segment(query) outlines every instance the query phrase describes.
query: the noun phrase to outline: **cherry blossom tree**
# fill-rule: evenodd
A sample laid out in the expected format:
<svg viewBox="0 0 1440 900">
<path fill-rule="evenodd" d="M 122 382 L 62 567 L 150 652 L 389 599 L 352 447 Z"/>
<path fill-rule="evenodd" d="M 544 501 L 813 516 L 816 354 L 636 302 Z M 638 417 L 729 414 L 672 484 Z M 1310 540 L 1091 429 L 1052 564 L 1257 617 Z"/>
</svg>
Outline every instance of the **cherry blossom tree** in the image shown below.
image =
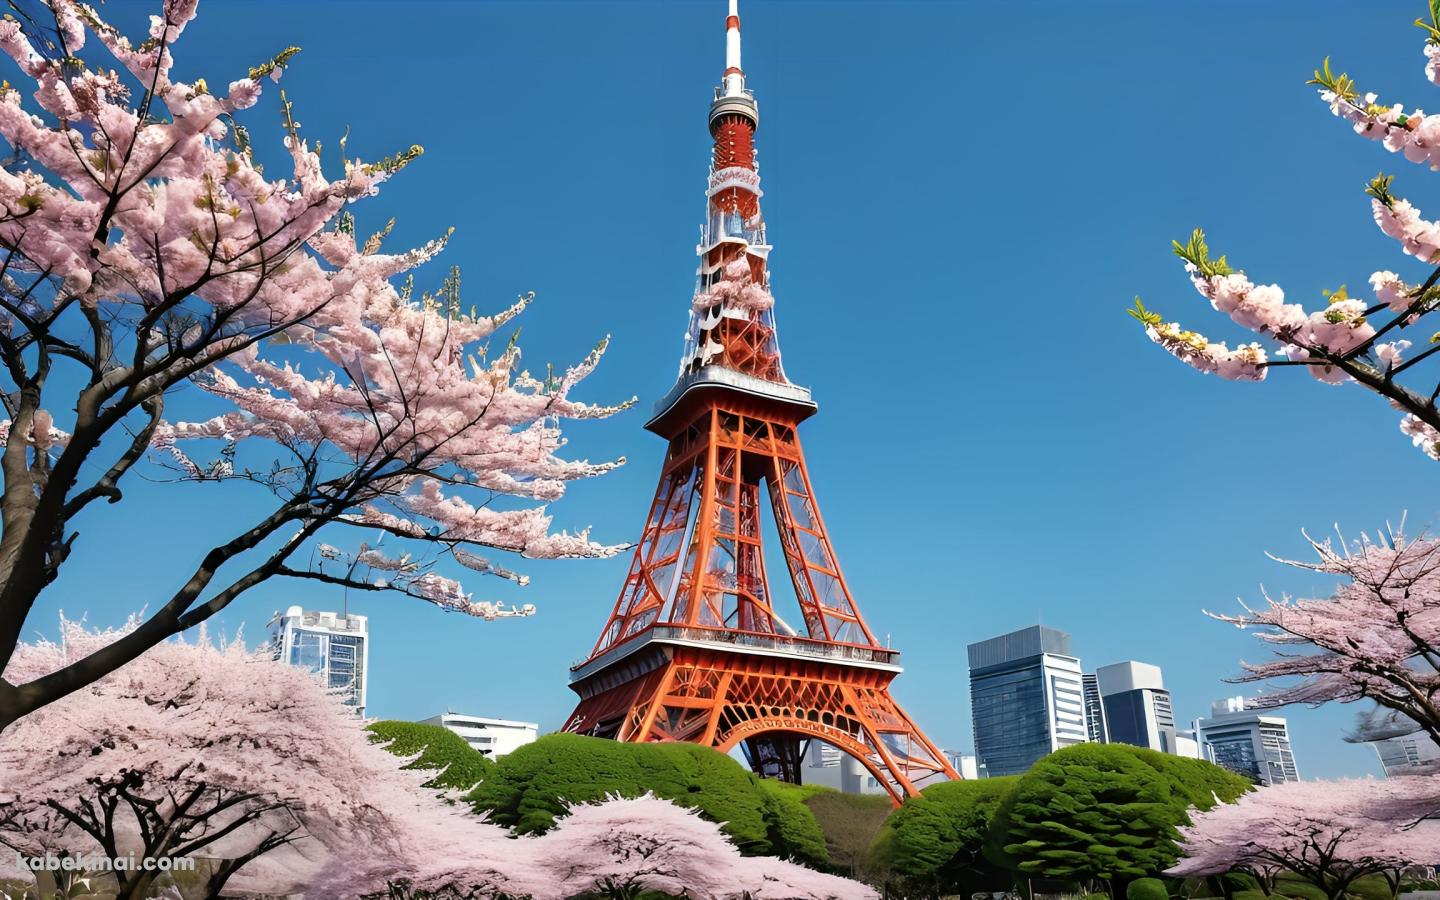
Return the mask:
<svg viewBox="0 0 1440 900">
<path fill-rule="evenodd" d="M 1287 301 L 1283 290 L 1277 284 L 1257 284 L 1223 257 L 1212 256 L 1204 233 L 1197 228 L 1187 242 L 1173 245 L 1197 291 L 1217 310 L 1248 331 L 1276 346 L 1277 359 L 1256 340 L 1231 348 L 1165 319 L 1138 299 L 1130 314 L 1140 321 L 1150 339 L 1193 368 L 1232 380 L 1261 381 L 1274 366 L 1302 366 L 1321 382 L 1332 385 L 1353 382 L 1385 398 L 1401 415 L 1400 427 L 1426 455 L 1440 460 L 1440 386 L 1421 381 L 1417 366 L 1440 350 L 1440 344 L 1412 353 L 1413 341 L 1401 336 L 1423 333 L 1421 341 L 1436 342 L 1422 323 L 1440 308 L 1440 224 L 1423 219 L 1418 209 L 1394 192 L 1392 176 L 1380 175 L 1365 188 L 1376 224 L 1408 254 L 1430 267 L 1429 274 L 1416 284 L 1387 269 L 1370 275 L 1373 301 L 1351 296 L 1345 287 L 1326 292 L 1327 306 L 1313 311 Z M 1327 58 L 1312 81 L 1332 113 L 1350 124 L 1355 132 L 1410 160 L 1440 171 L 1440 116 L 1379 103 L 1376 93 L 1360 94 L 1353 79 L 1333 71 Z M 1440 0 L 1431 0 L 1428 19 L 1416 22 L 1427 31 L 1425 76 L 1440 85 Z"/>
<path fill-rule="evenodd" d="M 462 308 L 457 270 L 432 293 L 413 292 L 414 270 L 440 253 L 446 238 L 400 253 L 380 252 L 391 225 L 360 241 L 350 208 L 422 153 L 418 146 L 369 164 L 344 155 L 342 170 L 327 176 L 281 93 L 288 173 L 265 173 L 237 116 L 257 102 L 265 78 L 278 80 L 298 48 L 289 47 L 220 89 L 175 77 L 172 52 L 196 12 L 196 0 L 163 0 L 146 39 L 135 45 L 84 3 L 42 0 L 47 21 L 8 15 L 0 23 L 0 50 L 14 62 L 26 87 L 0 86 L 0 135 L 15 153 L 0 171 L 0 472 L 0 669 L 5 669 L 35 602 L 84 546 L 73 524 L 83 513 L 95 530 L 140 466 L 179 482 L 243 482 L 273 491 L 274 507 L 257 521 L 241 522 L 146 617 L 113 641 L 30 682 L 0 681 L 0 728 L 129 662 L 163 639 L 205 621 L 251 587 L 277 576 L 404 593 L 482 619 L 529 612 L 482 601 L 434 569 L 441 553 L 481 573 L 526 581 L 474 551 L 490 547 L 534 558 L 599 557 L 617 552 L 580 534 L 554 533 L 546 510 L 522 501 L 556 501 L 570 480 L 597 475 L 619 464 L 563 460 L 560 421 L 603 417 L 627 406 L 595 406 L 571 398 L 572 391 L 598 364 L 605 342 L 577 364 L 540 380 L 521 370 L 514 338 L 486 348 L 531 296 L 490 317 Z M 346 548 L 345 536 L 317 548 L 313 541 L 324 527 L 380 531 L 403 549 Z M 193 385 L 204 391 L 201 416 L 170 415 L 175 391 Z"/>
<path fill-rule="evenodd" d="M 422 783 L 434 773 L 402 770 L 407 761 L 371 743 L 360 721 L 311 673 L 251 652 L 238 642 L 216 644 L 202 635 L 197 642 L 163 641 L 128 665 L 20 720 L 0 736 L 0 843 L 28 855 L 47 852 L 211 859 L 206 895 L 228 888 L 277 894 L 343 882 L 351 886 L 317 896 L 358 896 L 357 885 L 380 892 L 389 880 L 410 879 L 429 885 L 451 884 L 446 868 L 462 861 L 465 888 L 552 896 L 545 870 L 506 831 L 439 799 Z M 62 622 L 62 641 L 21 644 L 6 673 L 18 678 L 36 677 L 122 638 L 126 629 L 94 631 L 77 622 Z M 158 871 L 116 871 L 118 899 L 146 896 Z"/>
<path fill-rule="evenodd" d="M 743 858 L 716 824 L 700 818 L 695 812 L 649 795 L 633 799 L 614 798 L 598 804 L 574 805 L 554 829 L 533 841 L 564 896 L 599 893 L 609 897 L 632 898 L 647 890 L 714 900 L 748 897 L 754 900 L 867 900 L 878 896 L 874 890 L 858 882 L 817 872 L 776 858 Z"/>
<path fill-rule="evenodd" d="M 1260 640 L 1281 648 L 1273 661 L 1245 665 L 1238 682 L 1288 680 L 1286 686 L 1262 692 L 1255 700 L 1260 707 L 1372 700 L 1380 707 L 1414 723 L 1404 733 L 1421 730 L 1440 743 L 1440 541 L 1433 539 L 1410 540 L 1393 532 L 1338 548 L 1329 541 L 1310 541 L 1319 559 L 1312 563 L 1283 560 L 1296 568 L 1342 577 L 1342 581 L 1330 597 L 1303 599 L 1265 595 L 1265 602 L 1238 615 L 1209 615 L 1242 628 L 1254 628 Z M 1361 728 L 1374 738 L 1374 728 Z"/>
<path fill-rule="evenodd" d="M 1277 874 L 1289 871 L 1322 888 L 1330 898 L 1340 898 L 1357 879 L 1369 875 L 1383 875 L 1395 896 L 1403 873 L 1440 863 L 1440 821 L 1411 819 L 1416 794 L 1434 794 L 1433 777 L 1377 780 L 1367 779 L 1286 783 L 1257 789 L 1232 804 L 1220 804 L 1210 810 L 1193 814 L 1193 824 L 1180 827 L 1183 859 L 1166 874 L 1183 877 L 1241 871 L 1254 875 L 1268 895 Z"/>
</svg>

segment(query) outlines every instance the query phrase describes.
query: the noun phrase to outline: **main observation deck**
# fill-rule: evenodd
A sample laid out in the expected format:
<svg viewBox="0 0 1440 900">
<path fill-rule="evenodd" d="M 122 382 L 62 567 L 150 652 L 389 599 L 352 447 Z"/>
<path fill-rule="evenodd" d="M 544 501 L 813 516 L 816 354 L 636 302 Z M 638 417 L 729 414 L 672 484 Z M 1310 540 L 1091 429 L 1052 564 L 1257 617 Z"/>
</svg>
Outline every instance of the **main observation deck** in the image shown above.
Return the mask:
<svg viewBox="0 0 1440 900">
<path fill-rule="evenodd" d="M 743 395 L 758 401 L 776 404 L 795 410 L 794 422 L 803 421 L 819 410 L 808 388 L 792 384 L 775 382 L 719 365 L 706 365 L 696 371 L 684 374 L 667 393 L 654 404 L 652 418 L 643 426 L 648 430 L 667 437 L 667 423 L 671 412 L 685 405 L 682 401 L 697 399 L 702 395 L 714 390 L 723 390 Z"/>
<path fill-rule="evenodd" d="M 708 627 L 663 624 L 653 626 L 599 655 L 571 666 L 570 682 L 576 683 L 651 645 L 685 646 L 703 649 L 720 649 L 730 652 L 763 656 L 812 659 L 897 673 L 902 671 L 899 650 L 814 640 L 796 636 L 738 631 Z"/>
</svg>

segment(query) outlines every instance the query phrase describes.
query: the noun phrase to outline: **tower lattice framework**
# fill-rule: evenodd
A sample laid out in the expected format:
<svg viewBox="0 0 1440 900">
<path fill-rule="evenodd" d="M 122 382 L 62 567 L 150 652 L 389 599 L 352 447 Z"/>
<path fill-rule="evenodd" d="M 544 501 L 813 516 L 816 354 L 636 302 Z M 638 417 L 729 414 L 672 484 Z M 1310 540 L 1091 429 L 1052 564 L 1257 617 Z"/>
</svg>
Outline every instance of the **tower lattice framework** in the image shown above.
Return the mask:
<svg viewBox="0 0 1440 900">
<path fill-rule="evenodd" d="M 734 0 L 727 21 L 727 67 L 709 114 L 714 145 L 697 282 L 679 378 L 645 427 L 670 441 L 659 485 L 620 596 L 588 659 L 572 668 L 571 685 L 581 699 L 564 730 L 634 742 L 687 740 L 727 752 L 740 745 L 757 773 L 798 783 L 807 741 L 818 738 L 857 759 L 898 802 L 933 780 L 960 777 L 889 694 L 889 684 L 901 670 L 898 652 L 876 641 L 846 583 L 816 502 L 796 427 L 817 410 L 808 390 L 788 381 L 781 366 L 767 266 L 768 254 L 753 140 L 759 111 L 740 66 L 739 18 Z M 773 595 L 766 576 L 763 533 L 768 514 L 778 538 L 791 590 Z"/>
</svg>

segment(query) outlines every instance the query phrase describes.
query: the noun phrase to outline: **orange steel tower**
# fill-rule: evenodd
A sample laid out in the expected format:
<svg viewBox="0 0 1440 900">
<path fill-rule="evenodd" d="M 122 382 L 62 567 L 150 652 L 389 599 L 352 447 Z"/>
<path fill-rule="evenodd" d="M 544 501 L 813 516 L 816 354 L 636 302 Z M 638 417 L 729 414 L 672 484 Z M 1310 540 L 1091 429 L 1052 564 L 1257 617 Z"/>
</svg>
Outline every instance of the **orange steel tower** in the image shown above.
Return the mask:
<svg viewBox="0 0 1440 900">
<path fill-rule="evenodd" d="M 582 698 L 564 730 L 634 742 L 687 740 L 727 752 L 739 744 L 757 773 L 798 783 L 808 740 L 821 739 L 858 759 L 898 802 L 932 780 L 960 777 L 890 696 L 888 685 L 901 670 L 898 652 L 877 642 L 845 582 L 812 491 L 796 426 L 817 411 L 809 390 L 789 382 L 781 366 L 767 268 L 767 244 L 753 140 L 759 111 L 741 70 L 737 0 L 731 0 L 726 25 L 727 67 L 708 114 L 714 145 L 700 245 L 698 277 L 679 377 L 645 427 L 670 441 L 659 486 L 620 597 L 588 659 L 571 669 L 571 686 Z M 762 546 L 763 498 L 768 498 L 796 603 L 780 604 L 767 583 Z"/>
</svg>

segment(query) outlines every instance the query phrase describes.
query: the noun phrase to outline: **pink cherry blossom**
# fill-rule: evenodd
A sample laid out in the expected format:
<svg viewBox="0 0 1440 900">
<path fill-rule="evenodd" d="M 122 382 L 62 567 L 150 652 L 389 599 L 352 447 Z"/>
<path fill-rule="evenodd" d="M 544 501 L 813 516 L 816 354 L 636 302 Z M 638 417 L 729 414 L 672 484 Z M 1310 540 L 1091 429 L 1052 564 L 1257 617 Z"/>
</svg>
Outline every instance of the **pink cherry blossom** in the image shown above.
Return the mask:
<svg viewBox="0 0 1440 900">
<path fill-rule="evenodd" d="M 1369 279 L 1377 305 L 1349 296 L 1344 287 L 1323 293 L 1328 302 L 1314 311 L 1288 301 L 1278 284 L 1258 285 L 1243 271 L 1233 268 L 1225 257 L 1211 257 L 1203 231 L 1196 229 L 1188 243 L 1173 245 L 1197 291 L 1241 329 L 1274 344 L 1270 349 L 1237 341 L 1235 350 L 1170 321 L 1138 302 L 1131 314 L 1141 321 L 1147 336 L 1181 361 L 1204 373 L 1242 381 L 1262 381 L 1271 367 L 1301 367 L 1322 384 L 1356 384 L 1385 398 L 1400 414 L 1400 428 L 1425 454 L 1440 461 L 1436 438 L 1440 433 L 1440 388 L 1432 374 L 1427 385 L 1415 367 L 1440 349 L 1432 346 L 1409 356 L 1405 351 L 1421 342 L 1405 331 L 1440 310 L 1440 291 L 1435 275 L 1413 285 L 1391 270 L 1375 271 Z M 1398 104 L 1382 105 L 1374 93 L 1360 94 L 1347 74 L 1336 74 L 1327 60 L 1314 76 L 1322 100 L 1358 133 L 1411 160 L 1440 171 L 1440 117 Z M 1391 191 L 1392 179 L 1382 174 L 1367 186 L 1372 215 L 1381 231 L 1398 242 L 1403 252 L 1430 266 L 1440 264 L 1440 224 L 1423 218 L 1418 207 Z M 1440 18 L 1422 23 L 1431 35 L 1425 46 L 1426 76 L 1435 83 L 1440 72 Z M 1428 344 L 1434 328 L 1421 335 Z"/>
<path fill-rule="evenodd" d="M 1303 703 L 1370 701 L 1407 718 L 1440 743 L 1440 565 L 1440 541 L 1431 538 L 1408 540 L 1399 534 L 1388 534 L 1337 548 L 1331 541 L 1310 541 L 1318 557 L 1316 563 L 1285 561 L 1288 565 L 1343 579 L 1330 596 L 1298 599 L 1264 595 L 1264 605 L 1246 606 L 1240 615 L 1210 615 L 1253 632 L 1261 640 L 1278 648 L 1275 660 L 1246 664 L 1240 682 L 1284 680 L 1287 685 L 1262 692 L 1256 700 L 1261 708 Z"/>
<path fill-rule="evenodd" d="M 68 53 L 86 63 L 52 61 L 36 49 L 28 21 L 0 19 L 0 50 L 18 65 L 25 84 L 0 88 L 0 135 L 24 160 L 0 173 L 0 245 L 8 283 L 0 305 L 0 372 L 10 380 L 1 421 L 4 531 L 0 546 L 0 669 L 11 656 L 31 610 L 70 559 L 83 559 L 106 515 L 125 521 L 124 489 L 139 471 L 152 480 L 220 483 L 237 479 L 270 488 L 276 500 L 257 520 L 235 522 L 223 543 L 185 555 L 205 560 L 153 603 L 147 622 L 62 672 L 27 685 L 0 682 L 0 727 L 133 659 L 156 641 L 201 623 L 251 587 L 277 576 L 373 591 L 397 591 L 483 620 L 531 613 L 535 606 L 503 607 L 437 569 L 452 554 L 471 570 L 524 584 L 526 579 L 480 554 L 492 549 L 542 558 L 605 558 L 623 548 L 592 539 L 584 528 L 555 529 L 549 508 L 573 481 L 603 474 L 624 462 L 568 458 L 561 423 L 609 416 L 633 403 L 594 404 L 577 395 L 605 352 L 606 339 L 574 363 L 534 377 L 521 366 L 521 348 L 501 330 L 531 304 L 531 294 L 488 315 L 462 304 L 458 269 L 425 292 L 409 276 L 444 250 L 448 232 L 414 249 L 383 250 L 391 225 L 361 236 L 353 211 L 423 152 L 416 146 L 371 163 L 352 157 L 340 141 L 341 165 L 329 172 L 296 123 L 290 98 L 281 100 L 287 167 L 266 171 L 254 160 L 241 118 L 292 60 L 295 47 L 216 83 L 176 80 L 173 57 L 198 9 L 195 0 L 158 0 L 147 39 L 132 43 L 89 5 L 69 0 L 44 0 Z M 386 533 L 385 557 L 411 559 L 403 572 L 377 566 L 375 553 L 316 553 L 318 540 L 335 549 L 376 528 Z M 731 304 L 764 305 L 764 289 L 738 281 L 720 290 Z M 169 398 L 194 386 L 204 393 L 193 417 L 177 416 Z M 83 513 L 93 525 L 78 536 L 72 522 Z"/>
<path fill-rule="evenodd" d="M 280 663 L 235 641 L 215 643 L 202 633 L 196 641 L 164 640 L 127 666 L 19 721 L 0 735 L 0 843 L 28 854 L 48 851 L 112 853 L 117 846 L 140 857 L 191 856 L 220 860 L 208 887 L 282 893 L 318 886 L 343 859 L 353 883 L 383 890 L 386 880 L 432 878 L 447 859 L 434 851 L 460 852 L 475 861 L 465 877 L 492 890 L 545 895 L 544 869 L 501 829 L 462 813 L 422 786 L 427 774 L 400 768 L 406 761 L 371 743 L 362 723 L 308 671 Z M 4 675 L 19 682 L 59 670 L 141 626 L 137 616 L 119 629 L 96 630 L 62 618 L 60 640 L 21 644 Z M 121 874 L 121 898 L 144 896 L 150 879 L 143 873 Z M 349 890 L 316 896 L 358 896 Z"/>
<path fill-rule="evenodd" d="M 1310 881 L 1333 898 L 1343 897 L 1347 888 L 1362 876 L 1382 874 L 1396 891 L 1402 873 L 1440 864 L 1440 820 L 1419 820 L 1412 815 L 1416 796 L 1427 796 L 1440 805 L 1440 778 L 1432 776 L 1384 780 L 1356 779 L 1287 783 L 1255 789 L 1232 804 L 1220 804 L 1207 811 L 1192 813 L 1193 825 L 1180 827 L 1182 860 L 1166 872 L 1176 878 L 1244 871 L 1260 879 L 1268 894 L 1276 876 L 1287 871 Z"/>
<path fill-rule="evenodd" d="M 541 855 L 565 896 L 603 892 L 609 895 L 648 890 L 709 900 L 766 900 L 874 900 L 879 894 L 861 883 L 821 873 L 774 858 L 743 858 L 716 824 L 700 818 L 693 810 L 647 795 L 632 799 L 614 798 L 602 803 L 573 806 L 555 828 L 536 840 Z"/>
</svg>

